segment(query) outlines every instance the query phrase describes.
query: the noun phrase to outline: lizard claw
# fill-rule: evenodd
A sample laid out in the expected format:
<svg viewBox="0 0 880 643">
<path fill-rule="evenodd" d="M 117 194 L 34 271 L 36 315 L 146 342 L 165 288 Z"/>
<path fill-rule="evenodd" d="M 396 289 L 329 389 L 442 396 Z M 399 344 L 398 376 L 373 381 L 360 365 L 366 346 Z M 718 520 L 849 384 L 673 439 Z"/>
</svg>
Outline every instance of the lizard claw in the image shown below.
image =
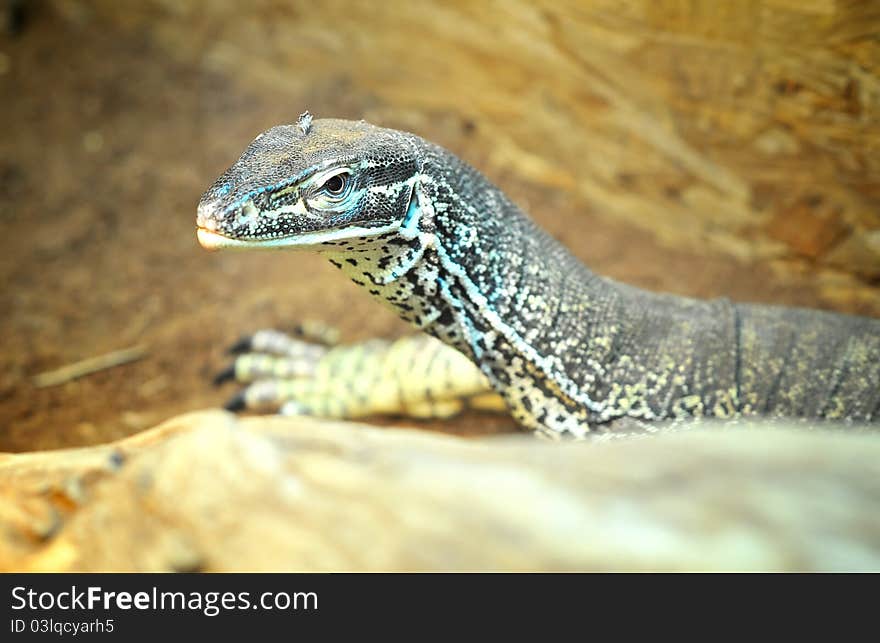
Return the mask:
<svg viewBox="0 0 880 643">
<path fill-rule="evenodd" d="M 225 405 L 223 409 L 234 412 L 244 410 L 247 406 L 244 393 L 239 392 L 227 401 Z"/>
<path fill-rule="evenodd" d="M 235 368 L 234 364 L 226 368 L 220 372 L 214 377 L 212 382 L 215 387 L 217 387 L 229 381 L 235 380 Z"/>
<path fill-rule="evenodd" d="M 252 336 L 243 336 L 227 349 L 227 354 L 233 355 L 245 353 L 250 351 L 252 347 Z"/>
</svg>

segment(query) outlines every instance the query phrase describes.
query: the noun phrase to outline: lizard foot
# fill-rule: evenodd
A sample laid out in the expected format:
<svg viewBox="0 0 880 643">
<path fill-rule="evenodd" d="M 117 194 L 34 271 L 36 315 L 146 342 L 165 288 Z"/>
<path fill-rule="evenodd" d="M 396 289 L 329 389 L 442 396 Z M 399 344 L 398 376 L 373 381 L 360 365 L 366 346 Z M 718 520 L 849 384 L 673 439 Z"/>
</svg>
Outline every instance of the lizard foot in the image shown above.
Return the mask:
<svg viewBox="0 0 880 643">
<path fill-rule="evenodd" d="M 308 331 L 301 330 L 298 337 L 274 330 L 262 330 L 237 342 L 230 350 L 237 355 L 232 364 L 214 378 L 217 385 L 234 380 L 246 386 L 225 404 L 228 410 L 278 411 L 283 414 L 308 415 L 330 418 L 356 418 L 374 415 L 394 415 L 441 418 L 453 416 L 466 408 L 478 408 L 484 410 L 504 410 L 504 405 L 477 368 L 460 353 L 425 335 L 408 336 L 393 341 L 374 339 L 355 344 L 328 346 L 335 339 L 335 333 L 320 325 L 312 325 Z"/>
</svg>

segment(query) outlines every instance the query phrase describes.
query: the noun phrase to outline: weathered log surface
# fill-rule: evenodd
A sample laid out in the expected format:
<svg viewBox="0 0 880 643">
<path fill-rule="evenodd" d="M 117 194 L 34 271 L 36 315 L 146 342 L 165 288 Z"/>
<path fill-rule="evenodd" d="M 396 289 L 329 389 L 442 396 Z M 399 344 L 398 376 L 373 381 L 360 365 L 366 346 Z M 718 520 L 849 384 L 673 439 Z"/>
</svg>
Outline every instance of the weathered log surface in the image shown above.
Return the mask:
<svg viewBox="0 0 880 643">
<path fill-rule="evenodd" d="M 89 448 L 0 456 L 0 568 L 7 570 L 649 570 L 757 569 L 761 570 L 880 569 L 880 435 L 847 431 L 707 427 L 678 434 L 599 444 L 552 444 L 521 436 L 467 440 L 411 430 L 384 430 L 361 425 L 275 417 L 238 419 L 221 411 L 189 414 L 117 443 Z"/>
</svg>

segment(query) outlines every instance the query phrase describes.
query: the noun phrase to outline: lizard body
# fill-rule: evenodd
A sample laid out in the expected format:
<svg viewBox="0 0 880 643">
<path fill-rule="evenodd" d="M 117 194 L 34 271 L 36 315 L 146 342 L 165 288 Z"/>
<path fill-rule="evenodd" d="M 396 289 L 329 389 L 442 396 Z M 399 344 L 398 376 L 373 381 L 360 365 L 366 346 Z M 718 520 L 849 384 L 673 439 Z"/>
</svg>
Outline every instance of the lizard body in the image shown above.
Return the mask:
<svg viewBox="0 0 880 643">
<path fill-rule="evenodd" d="M 706 301 L 644 291 L 594 274 L 476 170 L 450 152 L 414 135 L 354 121 L 312 120 L 273 128 L 257 137 L 241 157 L 203 196 L 198 213 L 199 239 L 207 248 L 309 248 L 324 254 L 351 279 L 406 320 L 464 354 L 476 364 L 522 426 L 550 435 L 583 437 L 592 428 L 608 427 L 625 418 L 658 421 L 694 416 L 717 417 L 760 415 L 873 421 L 880 419 L 880 320 L 803 309 L 733 303 L 725 299 Z"/>
</svg>

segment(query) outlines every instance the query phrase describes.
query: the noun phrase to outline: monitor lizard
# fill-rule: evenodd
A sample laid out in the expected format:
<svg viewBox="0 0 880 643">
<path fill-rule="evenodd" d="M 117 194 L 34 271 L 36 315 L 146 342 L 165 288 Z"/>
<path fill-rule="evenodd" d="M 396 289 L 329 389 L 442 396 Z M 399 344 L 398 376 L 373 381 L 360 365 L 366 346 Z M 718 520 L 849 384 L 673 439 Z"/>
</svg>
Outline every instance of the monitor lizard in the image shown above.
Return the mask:
<svg viewBox="0 0 880 643">
<path fill-rule="evenodd" d="M 478 171 L 447 150 L 415 135 L 358 121 L 313 118 L 305 112 L 295 124 L 274 127 L 257 136 L 240 157 L 206 192 L 198 205 L 197 237 L 204 248 L 310 249 L 318 252 L 398 315 L 452 349 L 427 340 L 366 345 L 354 353 L 319 349 L 270 332 L 256 335 L 249 344 L 255 351 L 288 355 L 290 359 L 248 357 L 237 370 L 244 380 L 277 375 L 288 383 L 256 382 L 251 399 L 289 400 L 288 410 L 313 412 L 321 378 L 340 377 L 339 361 L 349 360 L 344 386 L 324 386 L 329 413 L 342 416 L 368 409 L 442 414 L 456 411 L 456 398 L 480 399 L 490 407 L 499 395 L 518 424 L 544 435 L 583 438 L 592 432 L 612 430 L 629 419 L 650 423 L 693 417 L 777 416 L 874 422 L 880 421 L 880 320 L 799 308 L 696 299 L 642 290 L 595 274 L 539 226 Z M 441 378 L 417 356 L 431 355 L 448 376 Z M 452 392 L 437 409 L 430 405 L 444 386 Z M 394 364 L 396 376 L 382 380 L 375 372 Z M 358 386 L 358 381 L 379 377 L 380 386 Z M 312 376 L 311 382 L 287 379 L 299 375 Z"/>
</svg>

